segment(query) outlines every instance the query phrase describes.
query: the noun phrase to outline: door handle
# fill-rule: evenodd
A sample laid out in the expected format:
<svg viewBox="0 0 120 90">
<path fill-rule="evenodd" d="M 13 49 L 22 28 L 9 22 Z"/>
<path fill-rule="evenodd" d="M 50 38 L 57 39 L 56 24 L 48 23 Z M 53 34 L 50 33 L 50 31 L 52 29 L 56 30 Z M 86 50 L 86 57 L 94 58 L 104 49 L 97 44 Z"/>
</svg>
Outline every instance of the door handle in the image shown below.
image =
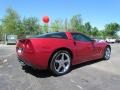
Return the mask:
<svg viewBox="0 0 120 90">
<path fill-rule="evenodd" d="M 73 42 L 76 47 L 76 42 L 74 40 Z"/>
</svg>

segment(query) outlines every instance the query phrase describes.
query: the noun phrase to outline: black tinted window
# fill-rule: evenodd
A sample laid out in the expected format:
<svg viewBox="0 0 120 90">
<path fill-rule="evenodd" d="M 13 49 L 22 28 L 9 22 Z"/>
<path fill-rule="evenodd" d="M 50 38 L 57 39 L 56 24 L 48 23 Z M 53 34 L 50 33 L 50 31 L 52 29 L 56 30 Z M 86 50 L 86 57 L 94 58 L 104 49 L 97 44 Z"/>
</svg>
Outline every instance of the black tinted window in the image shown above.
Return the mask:
<svg viewBox="0 0 120 90">
<path fill-rule="evenodd" d="M 74 40 L 81 41 L 85 41 L 88 42 L 92 40 L 88 37 L 82 34 L 78 33 L 72 33 L 72 36 Z"/>
<path fill-rule="evenodd" d="M 67 37 L 65 33 L 66 32 L 53 32 L 55 33 L 51 33 L 43 34 L 36 37 L 38 38 L 56 38 L 67 39 Z"/>
</svg>

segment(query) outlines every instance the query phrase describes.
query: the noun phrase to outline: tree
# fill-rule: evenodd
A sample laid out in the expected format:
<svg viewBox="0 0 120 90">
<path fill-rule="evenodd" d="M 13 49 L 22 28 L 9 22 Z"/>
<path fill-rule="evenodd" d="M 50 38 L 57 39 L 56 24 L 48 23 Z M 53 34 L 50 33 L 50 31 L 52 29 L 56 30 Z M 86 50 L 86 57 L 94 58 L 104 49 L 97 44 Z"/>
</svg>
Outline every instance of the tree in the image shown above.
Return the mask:
<svg viewBox="0 0 120 90">
<path fill-rule="evenodd" d="M 17 24 L 17 35 L 21 34 L 19 35 L 24 34 L 25 34 L 25 30 L 23 22 L 20 20 L 19 20 Z"/>
<path fill-rule="evenodd" d="M 3 24 L 4 32 L 7 34 L 16 34 L 17 30 L 16 32 L 17 26 L 17 24 L 19 20 L 19 16 L 16 11 L 11 8 L 7 8 L 5 17 L 3 19 Z"/>
<path fill-rule="evenodd" d="M 75 31 L 83 32 L 84 31 L 83 28 L 81 15 L 75 15 L 71 18 L 70 23 L 70 25 L 72 30 Z"/>
<path fill-rule="evenodd" d="M 98 37 L 99 35 L 99 29 L 98 31 L 97 27 L 96 27 L 92 28 L 92 29 L 91 33 L 93 37 Z"/>
<path fill-rule="evenodd" d="M 62 31 L 60 30 L 64 28 L 63 27 L 62 20 L 60 19 L 56 20 L 55 21 L 51 23 L 51 28 L 52 30 L 51 31 L 55 32 Z"/>
<path fill-rule="evenodd" d="M 108 37 L 114 37 L 118 34 L 117 33 L 120 29 L 120 25 L 117 23 L 109 23 L 111 24 L 106 24 L 105 28 L 105 32 Z"/>
<path fill-rule="evenodd" d="M 43 34 L 44 33 L 48 33 L 49 31 L 49 29 L 48 24 L 44 24 L 42 27 L 41 25 L 42 29 Z"/>
<path fill-rule="evenodd" d="M 90 22 L 86 22 L 84 26 L 85 30 L 85 32 L 89 35 L 91 35 L 91 31 L 92 25 L 91 27 Z M 95 27 L 94 29 L 96 29 Z"/>
<path fill-rule="evenodd" d="M 38 19 L 34 17 L 30 17 L 28 18 L 24 18 L 23 21 L 22 21 L 25 33 L 25 34 L 29 34 L 27 35 L 32 34 L 30 35 L 38 33 L 39 26 L 38 21 Z"/>
<path fill-rule="evenodd" d="M 0 42 L 2 40 L 3 30 L 3 28 L 1 24 L 0 26 Z"/>
<path fill-rule="evenodd" d="M 2 33 L 2 25 L 0 25 L 0 36 Z"/>
<path fill-rule="evenodd" d="M 105 30 L 100 30 L 99 33 L 100 37 L 104 39 L 106 39 L 106 35 L 107 37 Z"/>
</svg>

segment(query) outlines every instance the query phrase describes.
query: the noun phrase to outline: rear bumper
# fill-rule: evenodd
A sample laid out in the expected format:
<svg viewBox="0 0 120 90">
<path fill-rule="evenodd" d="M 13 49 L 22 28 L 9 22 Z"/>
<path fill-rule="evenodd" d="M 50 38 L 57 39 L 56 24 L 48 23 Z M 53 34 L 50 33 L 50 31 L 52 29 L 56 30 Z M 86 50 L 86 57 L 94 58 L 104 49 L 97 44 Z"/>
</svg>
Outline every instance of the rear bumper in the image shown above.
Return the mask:
<svg viewBox="0 0 120 90">
<path fill-rule="evenodd" d="M 22 57 L 18 55 L 17 57 L 20 63 L 23 65 L 25 64 L 26 65 L 36 69 L 45 70 L 48 68 L 47 63 L 45 64 L 41 63 L 43 62 L 38 62 L 38 60 L 34 59 L 28 59 L 24 57 Z M 34 58 L 35 58 L 35 57 L 34 56 Z"/>
<path fill-rule="evenodd" d="M 17 55 L 18 61 L 22 64 L 20 65 L 25 65 L 33 67 L 30 63 L 26 62 L 26 60 L 24 60 L 18 56 Z"/>
<path fill-rule="evenodd" d="M 32 52 L 33 53 L 29 52 L 24 52 L 24 51 L 20 54 L 18 51 L 18 49 L 16 49 L 17 56 L 20 62 L 21 62 L 27 65 L 37 69 L 43 69 L 44 70 L 48 68 L 49 55 L 47 53 L 41 52 L 36 52 L 38 53 Z"/>
</svg>

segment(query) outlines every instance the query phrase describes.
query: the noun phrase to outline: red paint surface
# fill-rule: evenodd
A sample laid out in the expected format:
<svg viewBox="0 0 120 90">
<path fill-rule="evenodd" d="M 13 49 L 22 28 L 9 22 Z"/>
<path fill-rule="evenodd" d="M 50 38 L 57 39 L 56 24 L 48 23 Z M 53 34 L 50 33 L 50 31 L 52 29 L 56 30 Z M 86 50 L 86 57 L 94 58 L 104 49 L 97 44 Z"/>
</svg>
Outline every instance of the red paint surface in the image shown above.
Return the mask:
<svg viewBox="0 0 120 90">
<path fill-rule="evenodd" d="M 91 42 L 75 41 L 73 39 L 70 32 L 66 32 L 66 34 L 68 38 L 68 39 L 49 38 L 34 38 L 19 40 L 16 45 L 16 51 L 19 58 L 25 62 L 33 66 L 34 67 L 41 69 L 47 69 L 48 67 L 48 63 L 52 54 L 58 49 L 62 48 L 66 48 L 70 50 L 71 51 L 73 56 L 72 61 L 72 65 L 78 64 L 86 61 L 93 60 L 97 59 L 102 58 L 103 54 L 105 48 L 108 44 L 104 42 L 102 43 L 94 42 L 96 43 Z M 22 48 L 23 49 L 22 53 L 18 53 L 18 48 Z M 73 43 L 76 42 L 76 45 Z"/>
</svg>

